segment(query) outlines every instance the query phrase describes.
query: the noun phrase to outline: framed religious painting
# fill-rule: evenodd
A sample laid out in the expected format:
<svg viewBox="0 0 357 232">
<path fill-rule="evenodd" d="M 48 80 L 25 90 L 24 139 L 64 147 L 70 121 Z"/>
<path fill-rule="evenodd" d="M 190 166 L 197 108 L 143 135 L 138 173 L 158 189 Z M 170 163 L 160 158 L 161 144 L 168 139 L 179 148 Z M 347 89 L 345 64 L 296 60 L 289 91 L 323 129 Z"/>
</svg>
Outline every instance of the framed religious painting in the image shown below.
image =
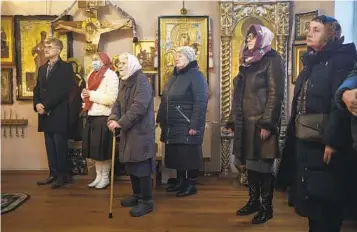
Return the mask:
<svg viewBox="0 0 357 232">
<path fill-rule="evenodd" d="M 306 40 L 306 37 L 309 29 L 310 23 L 311 22 L 313 18 L 317 17 L 319 13 L 317 9 L 316 11 L 314 11 L 303 13 L 295 14 L 295 40 L 299 41 L 302 40 Z"/>
<path fill-rule="evenodd" d="M 15 36 L 14 29 L 14 17 L 12 16 L 1 16 L 1 65 L 4 66 L 13 66 L 15 63 L 15 53 L 14 34 Z"/>
<path fill-rule="evenodd" d="M 153 90 L 154 94 L 154 96 L 156 96 L 155 85 L 156 78 L 157 74 L 155 73 L 153 73 L 149 72 L 151 73 L 144 72 L 144 73 L 148 78 Z"/>
<path fill-rule="evenodd" d="M 12 104 L 14 103 L 13 98 L 13 69 L 11 68 L 1 68 L 1 104 Z"/>
<path fill-rule="evenodd" d="M 292 64 L 293 69 L 291 83 L 294 85 L 299 74 L 302 70 L 303 69 L 303 65 L 301 61 L 301 57 L 307 50 L 307 45 L 305 44 L 297 44 L 293 45 L 293 66 Z"/>
<path fill-rule="evenodd" d="M 154 68 L 155 48 L 155 41 L 153 40 L 142 40 L 135 43 L 133 45 L 133 55 L 135 55 L 138 59 L 142 67 L 143 72 L 148 73 L 157 73 L 157 71 L 155 67 Z"/>
<path fill-rule="evenodd" d="M 36 83 L 38 68 L 47 62 L 45 55 L 44 46 L 45 40 L 51 35 L 51 22 L 58 16 L 50 16 L 41 15 L 37 16 L 15 16 L 16 47 L 17 60 L 17 100 L 33 100 L 33 89 Z M 61 59 L 65 61 L 68 57 L 72 57 L 72 33 L 62 34 L 55 32 L 53 37 L 58 37 L 63 43 L 63 49 L 61 53 Z M 66 21 L 71 21 L 73 17 L 66 15 L 60 19 Z"/>
<path fill-rule="evenodd" d="M 159 56 L 159 95 L 161 96 L 168 79 L 174 70 L 176 49 L 181 46 L 190 46 L 196 51 L 196 58 L 199 68 L 207 79 L 208 83 L 209 53 L 209 16 L 161 16 L 158 21 L 159 47 L 160 48 L 158 56 Z"/>
</svg>

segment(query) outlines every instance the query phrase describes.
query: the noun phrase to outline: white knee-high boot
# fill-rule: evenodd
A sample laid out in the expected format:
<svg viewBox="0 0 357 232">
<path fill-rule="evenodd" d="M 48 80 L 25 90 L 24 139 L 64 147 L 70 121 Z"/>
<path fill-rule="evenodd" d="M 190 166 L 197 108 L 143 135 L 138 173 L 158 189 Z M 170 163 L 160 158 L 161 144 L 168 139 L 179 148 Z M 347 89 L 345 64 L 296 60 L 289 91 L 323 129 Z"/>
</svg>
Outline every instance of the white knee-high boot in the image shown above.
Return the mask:
<svg viewBox="0 0 357 232">
<path fill-rule="evenodd" d="M 102 174 L 103 162 L 99 161 L 95 161 L 96 177 L 94 181 L 89 184 L 88 185 L 89 188 L 93 188 L 97 185 L 98 185 L 102 177 Z"/>
<path fill-rule="evenodd" d="M 102 165 L 102 173 L 100 182 L 94 187 L 97 189 L 104 189 L 109 186 L 110 182 L 109 178 L 109 174 L 111 167 L 111 162 L 110 160 L 108 161 L 103 161 Z"/>
</svg>

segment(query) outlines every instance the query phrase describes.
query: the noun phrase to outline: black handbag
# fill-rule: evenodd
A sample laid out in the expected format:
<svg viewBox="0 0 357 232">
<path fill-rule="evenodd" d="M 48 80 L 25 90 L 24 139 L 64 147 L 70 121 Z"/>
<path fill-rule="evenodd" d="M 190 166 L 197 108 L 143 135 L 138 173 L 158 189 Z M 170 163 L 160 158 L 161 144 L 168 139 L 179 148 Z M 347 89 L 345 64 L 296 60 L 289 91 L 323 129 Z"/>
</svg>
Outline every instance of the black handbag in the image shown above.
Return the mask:
<svg viewBox="0 0 357 232">
<path fill-rule="evenodd" d="M 304 85 L 304 89 L 303 98 L 300 99 L 300 105 L 301 113 L 296 114 L 295 123 L 295 133 L 296 137 L 302 140 L 308 141 L 321 142 L 322 140 L 323 131 L 325 127 L 328 120 L 329 115 L 327 114 L 306 114 L 306 97 L 307 85 L 308 81 L 305 81 Z"/>
</svg>

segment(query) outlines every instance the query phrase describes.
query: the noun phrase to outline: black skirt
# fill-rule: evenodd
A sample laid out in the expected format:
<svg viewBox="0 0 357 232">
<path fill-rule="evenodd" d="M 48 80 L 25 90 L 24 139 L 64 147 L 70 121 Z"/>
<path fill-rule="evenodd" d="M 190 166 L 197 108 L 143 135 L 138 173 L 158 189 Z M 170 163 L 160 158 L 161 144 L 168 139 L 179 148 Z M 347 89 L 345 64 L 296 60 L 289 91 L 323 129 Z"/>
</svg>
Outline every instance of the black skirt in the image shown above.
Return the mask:
<svg viewBox="0 0 357 232">
<path fill-rule="evenodd" d="M 185 170 L 191 170 L 200 169 L 202 164 L 202 145 L 177 144 L 166 144 L 165 147 L 165 166 L 170 169 Z"/>
<path fill-rule="evenodd" d="M 82 142 L 83 155 L 88 158 L 99 161 L 110 160 L 112 155 L 112 143 L 113 137 L 110 131 L 107 126 L 107 116 L 89 116 L 87 119 L 86 124 L 83 131 L 83 144 Z"/>
</svg>

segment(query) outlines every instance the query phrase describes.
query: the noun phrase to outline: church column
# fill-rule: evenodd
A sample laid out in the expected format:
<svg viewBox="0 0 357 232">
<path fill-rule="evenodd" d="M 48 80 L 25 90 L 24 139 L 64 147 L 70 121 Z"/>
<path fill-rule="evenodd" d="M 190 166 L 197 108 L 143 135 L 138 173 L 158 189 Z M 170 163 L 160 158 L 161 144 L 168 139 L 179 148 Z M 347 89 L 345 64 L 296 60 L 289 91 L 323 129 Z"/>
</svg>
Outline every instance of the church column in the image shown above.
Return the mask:
<svg viewBox="0 0 357 232">
<path fill-rule="evenodd" d="M 221 39 L 221 120 L 222 126 L 228 121 L 231 109 L 231 88 L 232 90 L 231 81 L 231 36 L 222 36 Z M 229 174 L 231 170 L 230 167 L 231 148 L 233 133 L 228 133 L 222 128 L 221 137 L 221 145 L 220 149 L 221 161 L 221 174 L 225 176 Z"/>
</svg>

